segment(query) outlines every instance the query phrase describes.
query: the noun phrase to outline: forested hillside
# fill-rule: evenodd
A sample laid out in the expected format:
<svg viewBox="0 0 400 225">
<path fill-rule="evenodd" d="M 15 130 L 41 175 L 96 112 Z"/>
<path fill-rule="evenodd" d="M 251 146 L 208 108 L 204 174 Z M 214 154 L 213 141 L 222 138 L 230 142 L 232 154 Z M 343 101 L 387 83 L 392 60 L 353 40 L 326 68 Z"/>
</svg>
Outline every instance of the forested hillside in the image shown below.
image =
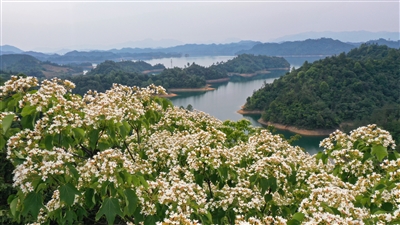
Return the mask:
<svg viewBox="0 0 400 225">
<path fill-rule="evenodd" d="M 245 109 L 250 110 L 263 110 L 263 120 L 308 129 L 317 129 L 338 128 L 345 123 L 349 125 L 360 125 L 360 123 L 371 123 L 375 122 L 389 130 L 400 134 L 400 125 L 399 121 L 400 113 L 400 50 L 376 45 L 363 45 L 347 54 L 343 53 L 339 55 L 320 60 L 310 64 L 306 62 L 299 68 L 281 77 L 270 84 L 266 84 L 246 100 Z"/>
<path fill-rule="evenodd" d="M 101 92 L 111 88 L 113 83 L 124 84 L 124 85 L 133 86 L 144 87 L 152 84 L 161 85 L 166 88 L 197 88 L 205 86 L 206 84 L 204 77 L 202 77 L 187 73 L 186 69 L 176 68 L 170 69 L 165 69 L 161 74 L 155 75 L 146 74 L 135 72 L 125 72 L 121 70 L 116 71 L 112 70 L 107 73 L 75 76 L 68 78 L 76 84 L 74 92 L 82 95 L 89 90 L 95 90 Z"/>
<path fill-rule="evenodd" d="M 207 67 L 200 66 L 194 63 L 184 68 L 180 68 L 176 67 L 171 69 L 164 69 L 160 74 L 152 75 L 139 73 L 145 70 L 152 70 L 166 68 L 160 64 L 153 66 L 143 61 L 135 62 L 136 63 L 127 61 L 121 62 L 106 61 L 102 63 L 85 75 L 69 77 L 69 79 L 76 84 L 75 93 L 83 94 L 88 90 L 104 91 L 110 88 L 113 83 L 117 83 L 132 86 L 137 86 L 144 87 L 153 84 L 160 85 L 167 89 L 172 88 L 198 88 L 206 86 L 206 81 L 215 79 L 228 78 L 227 72 L 252 73 L 260 70 L 285 68 L 289 68 L 289 63 L 283 58 L 263 56 L 245 55 L 240 55 L 225 63 L 221 63 Z"/>
<path fill-rule="evenodd" d="M 29 76 L 34 76 L 40 78 L 49 78 L 57 76 L 70 76 L 74 75 L 81 74 L 84 69 L 91 68 L 91 64 L 84 64 L 84 63 L 68 66 L 63 66 L 47 61 L 43 62 L 32 56 L 25 54 L 7 54 L 5 55 L 0 55 L 1 60 L 0 70 L 11 72 L 15 73 L 13 74 L 23 73 Z"/>
<path fill-rule="evenodd" d="M 224 71 L 230 73 L 252 73 L 263 70 L 276 69 L 280 69 L 284 68 L 289 69 L 290 65 L 284 58 L 280 57 L 274 57 L 262 55 L 257 55 L 257 56 L 250 54 L 242 54 L 232 59 L 227 61 L 227 62 L 216 65 L 211 66 L 211 68 L 215 68 L 221 71 Z"/>
<path fill-rule="evenodd" d="M 27 74 L 31 76 L 40 77 L 44 77 L 44 74 L 42 72 L 41 61 L 40 61 L 33 57 L 28 55 L 20 54 L 10 54 L 6 55 L 1 55 L 1 70 Z"/>
<path fill-rule="evenodd" d="M 96 67 L 86 74 L 87 75 L 102 74 L 108 74 L 112 72 L 137 72 L 139 73 L 148 70 L 166 69 L 165 68 L 165 66 L 161 64 L 158 64 L 154 66 L 143 61 L 135 61 L 137 62 L 129 61 L 116 62 L 108 60 L 96 66 Z"/>
</svg>

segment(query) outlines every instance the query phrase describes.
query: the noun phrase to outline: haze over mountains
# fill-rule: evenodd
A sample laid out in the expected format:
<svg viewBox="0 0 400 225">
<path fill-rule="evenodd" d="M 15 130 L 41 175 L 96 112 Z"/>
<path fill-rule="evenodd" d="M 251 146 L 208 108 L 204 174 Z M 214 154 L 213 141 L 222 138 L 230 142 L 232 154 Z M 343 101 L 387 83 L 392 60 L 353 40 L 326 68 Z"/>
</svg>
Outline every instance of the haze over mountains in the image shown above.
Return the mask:
<svg viewBox="0 0 400 225">
<path fill-rule="evenodd" d="M 292 35 L 288 35 L 275 39 L 271 40 L 271 42 L 297 41 L 308 39 L 316 39 L 324 37 L 329 37 L 333 39 L 341 40 L 343 42 L 365 42 L 371 40 L 383 39 L 392 40 L 396 41 L 400 39 L 398 32 L 388 32 L 384 31 L 380 32 L 372 32 L 366 31 L 360 30 L 362 31 L 354 31 L 334 32 L 330 31 L 318 32 L 305 32 Z"/>
<path fill-rule="evenodd" d="M 298 60 L 305 60 L 298 57 L 315 57 L 312 59 L 306 59 L 310 62 L 328 56 L 337 55 L 343 52 L 348 52 L 364 43 L 386 45 L 391 48 L 400 48 L 400 40 L 394 38 L 395 32 L 380 32 L 376 33 L 363 31 L 358 32 L 325 32 L 304 33 L 285 37 L 287 40 L 300 38 L 305 35 L 308 37 L 325 35 L 329 34 L 335 37 L 340 36 L 346 40 L 358 40 L 369 37 L 380 37 L 378 38 L 360 42 L 350 42 L 329 38 L 305 39 L 298 41 L 272 42 L 263 43 L 258 41 L 241 41 L 224 44 L 180 44 L 181 42 L 169 39 L 164 39 L 157 41 L 149 39 L 140 43 L 136 42 L 125 43 L 127 46 L 120 48 L 112 48 L 108 50 L 93 50 L 83 51 L 73 50 L 69 51 L 64 54 L 36 52 L 37 51 L 25 51 L 14 46 L 8 45 L 1 46 L 0 53 L 1 57 L 0 70 L 9 71 L 22 71 L 26 73 L 41 74 L 45 76 L 64 74 L 72 75 L 82 73 L 82 70 L 90 70 L 92 63 L 99 63 L 109 60 L 115 61 L 138 60 L 147 60 L 161 58 L 214 56 L 230 56 L 242 54 L 249 54 L 285 57 L 291 64 Z M 151 46 L 154 44 L 167 46 L 174 44 L 179 44 L 170 47 L 155 48 L 145 47 L 127 47 L 132 45 Z M 70 66 L 67 68 L 59 68 L 60 64 Z M 357 39 L 355 35 L 360 35 Z M 296 64 L 302 64 L 301 61 Z"/>
<path fill-rule="evenodd" d="M 99 50 L 103 51 L 112 49 L 133 48 L 151 48 L 153 49 L 168 48 L 188 44 L 202 44 L 206 45 L 211 44 L 228 44 L 242 41 L 244 40 L 236 37 L 230 37 L 222 40 L 207 40 L 200 42 L 190 43 L 174 39 L 164 39 L 150 38 L 139 40 L 120 43 L 110 43 L 106 45 L 92 45 L 62 46 L 58 49 L 45 46 L 34 46 L 29 49 L 23 49 L 20 51 L 32 51 L 50 54 L 55 53 L 61 55 L 74 50 L 81 51 L 88 51 Z M 396 41 L 400 39 L 398 32 L 388 32 L 384 31 L 380 32 L 360 31 L 350 31 L 338 32 L 327 31 L 323 32 L 307 32 L 283 36 L 275 39 L 263 40 L 265 41 L 255 40 L 265 43 L 279 43 L 287 41 L 300 41 L 308 39 L 331 38 L 335 40 L 339 40 L 346 43 L 349 42 L 354 43 L 365 42 L 371 40 L 383 39 Z M 11 43 L 3 43 L 6 45 Z M 21 53 L 19 52 L 13 51 L 16 53 Z M 4 48 L 2 51 L 6 51 Z M 20 47 L 15 45 L 13 46 Z"/>
</svg>

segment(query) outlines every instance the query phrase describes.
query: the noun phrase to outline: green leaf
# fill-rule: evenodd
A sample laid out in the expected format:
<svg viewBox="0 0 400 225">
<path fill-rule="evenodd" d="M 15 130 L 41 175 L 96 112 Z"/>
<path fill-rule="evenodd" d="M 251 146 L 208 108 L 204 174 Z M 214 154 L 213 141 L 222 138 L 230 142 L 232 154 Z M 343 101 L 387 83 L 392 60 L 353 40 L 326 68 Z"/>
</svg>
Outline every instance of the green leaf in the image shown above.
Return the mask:
<svg viewBox="0 0 400 225">
<path fill-rule="evenodd" d="M 382 161 L 384 157 L 386 157 L 388 155 L 387 148 L 381 145 L 376 145 L 372 147 L 371 155 L 372 153 L 372 155 L 376 155 L 376 156 L 380 162 L 381 161 Z"/>
<path fill-rule="evenodd" d="M 89 145 L 92 150 L 94 150 L 96 147 L 97 142 L 99 138 L 99 135 L 100 131 L 96 129 L 94 129 L 89 132 Z"/>
<path fill-rule="evenodd" d="M 66 165 L 69 170 L 75 179 L 78 180 L 80 175 L 79 175 L 78 171 L 74 165 L 70 163 L 67 163 Z"/>
<path fill-rule="evenodd" d="M 272 194 L 265 194 L 264 197 L 265 202 L 268 203 L 273 199 Z"/>
<path fill-rule="evenodd" d="M 294 214 L 292 218 L 300 222 L 302 222 L 305 216 L 303 213 L 299 212 L 298 212 Z"/>
<path fill-rule="evenodd" d="M 195 174 L 195 180 L 196 184 L 197 184 L 202 187 L 203 185 L 204 179 L 204 175 L 200 173 L 196 173 L 198 174 Z"/>
<path fill-rule="evenodd" d="M 134 186 L 139 187 L 140 186 L 140 182 L 139 178 L 135 175 L 131 175 L 132 181 L 134 185 Z"/>
<path fill-rule="evenodd" d="M 6 134 L 6 133 L 10 127 L 14 118 L 15 115 L 14 114 L 10 114 L 6 116 L 5 116 L 2 121 L 2 125 L 4 134 Z"/>
<path fill-rule="evenodd" d="M 225 166 L 221 166 L 218 170 L 219 173 L 223 181 L 224 180 L 228 178 L 228 168 Z"/>
<path fill-rule="evenodd" d="M 53 136 L 51 135 L 47 135 L 44 140 L 46 149 L 48 150 L 52 150 L 53 148 Z"/>
<path fill-rule="evenodd" d="M 272 192 L 275 192 L 278 188 L 277 181 L 275 177 L 271 177 L 267 180 L 269 180 L 270 187 Z"/>
<path fill-rule="evenodd" d="M 147 216 L 144 222 L 144 224 L 149 225 L 154 225 L 156 224 L 156 220 L 155 216 L 149 215 L 151 216 Z"/>
<path fill-rule="evenodd" d="M 115 219 L 116 215 L 118 215 L 122 217 L 122 212 L 119 205 L 118 199 L 114 198 L 105 198 L 103 203 L 100 209 L 97 213 L 96 216 L 96 221 L 98 221 L 104 214 L 106 217 L 107 221 L 109 225 L 113 224 Z"/>
<path fill-rule="evenodd" d="M 149 186 L 147 182 L 142 175 L 138 175 L 140 182 L 145 188 L 146 190 Z"/>
<path fill-rule="evenodd" d="M 5 146 L 6 142 L 6 141 L 3 136 L 4 135 L 0 134 L 0 149 L 1 149 Z"/>
<path fill-rule="evenodd" d="M 94 204 L 95 206 L 94 190 L 95 189 L 90 188 L 86 190 L 84 194 L 85 202 L 85 203 L 88 207 L 89 209 L 93 208 Z"/>
<path fill-rule="evenodd" d="M 111 147 L 110 143 L 109 143 L 106 141 L 100 141 L 98 144 L 98 148 L 101 152 L 102 151 L 109 149 Z"/>
<path fill-rule="evenodd" d="M 68 221 L 68 224 L 72 225 L 73 224 L 76 219 L 77 221 L 77 215 L 74 211 L 70 210 L 68 210 L 65 214 L 65 221 Z"/>
<path fill-rule="evenodd" d="M 72 130 L 74 133 L 75 138 L 79 140 L 82 140 L 85 136 L 85 131 L 83 129 L 79 128 L 73 128 Z"/>
<path fill-rule="evenodd" d="M 24 117 L 33 113 L 36 111 L 36 106 L 26 106 L 22 109 L 21 113 L 21 117 L 22 116 Z"/>
<path fill-rule="evenodd" d="M 23 206 L 22 215 L 25 216 L 30 212 L 33 218 L 37 218 L 38 214 L 39 214 L 40 208 L 44 207 L 43 202 L 43 196 L 39 193 L 34 192 L 30 192 L 23 201 Z"/>
<path fill-rule="evenodd" d="M 74 203 L 75 195 L 79 195 L 80 193 L 71 183 L 67 183 L 59 188 L 60 196 L 60 200 L 65 202 L 67 206 L 71 206 Z"/>
<path fill-rule="evenodd" d="M 287 225 L 299 225 L 302 223 L 297 220 L 293 219 L 291 221 L 290 219 L 287 223 Z"/>
<path fill-rule="evenodd" d="M 122 124 L 119 128 L 120 132 L 119 130 L 121 137 L 122 138 L 124 139 L 126 136 L 128 132 L 127 128 Z"/>
<path fill-rule="evenodd" d="M 124 191 L 125 197 L 126 195 L 127 205 L 128 213 L 129 215 L 133 215 L 137 207 L 138 203 L 138 198 L 136 194 L 133 190 L 129 189 L 127 189 Z"/>
<path fill-rule="evenodd" d="M 21 124 L 24 130 L 25 129 L 33 129 L 35 120 L 34 121 L 35 117 L 33 115 L 29 115 L 24 117 L 21 119 Z"/>
<path fill-rule="evenodd" d="M 261 193 L 263 194 L 269 189 L 270 185 L 269 180 L 263 177 L 261 177 L 260 182 L 260 186 L 262 191 Z"/>
<path fill-rule="evenodd" d="M 389 212 L 393 210 L 393 204 L 388 202 L 386 202 L 382 204 L 381 208 L 384 210 Z"/>
<path fill-rule="evenodd" d="M 11 213 L 14 217 L 16 216 L 16 212 L 17 208 L 18 198 L 14 198 L 10 204 L 10 209 Z"/>
<path fill-rule="evenodd" d="M 9 101 L 7 105 L 8 109 L 8 111 L 14 111 L 14 107 L 15 107 L 17 101 L 14 99 L 13 99 Z"/>
</svg>

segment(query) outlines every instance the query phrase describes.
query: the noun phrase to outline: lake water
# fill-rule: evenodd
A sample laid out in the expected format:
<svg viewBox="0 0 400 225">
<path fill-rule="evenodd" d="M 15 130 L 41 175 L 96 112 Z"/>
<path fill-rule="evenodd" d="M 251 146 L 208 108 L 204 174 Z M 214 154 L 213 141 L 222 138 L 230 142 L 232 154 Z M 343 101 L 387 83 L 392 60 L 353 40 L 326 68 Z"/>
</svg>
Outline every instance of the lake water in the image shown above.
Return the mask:
<svg viewBox="0 0 400 225">
<path fill-rule="evenodd" d="M 188 65 L 188 63 L 191 64 L 194 62 L 199 65 L 206 67 L 210 66 L 214 63 L 221 62 L 225 62 L 235 57 L 236 56 L 205 56 L 203 57 L 189 57 L 169 58 L 155 59 L 149 60 L 145 60 L 145 62 L 150 63 L 148 64 L 154 65 L 159 63 L 164 65 L 167 68 L 179 67 L 182 68 Z"/>
<path fill-rule="evenodd" d="M 213 84 L 214 89 L 216 90 L 204 92 L 179 92 L 177 97 L 171 98 L 173 105 L 187 107 L 190 103 L 194 109 L 205 112 L 223 121 L 228 120 L 236 121 L 242 119 L 246 119 L 250 121 L 253 126 L 261 127 L 264 126 L 256 121 L 261 117 L 258 115 L 242 115 L 236 112 L 245 104 L 247 98 L 253 94 L 253 92 L 261 88 L 264 83 L 272 83 L 274 79 L 286 73 L 282 71 L 275 71 L 272 73 L 251 78 L 245 78 L 235 77 L 228 82 L 220 84 Z M 233 58 L 235 56 L 217 56 L 215 57 L 190 57 L 174 58 L 172 59 L 173 65 L 171 66 L 183 67 L 189 63 L 195 62 L 197 64 L 207 67 L 217 62 L 226 61 Z M 309 153 L 314 154 L 322 149 L 319 146 L 319 142 L 326 137 L 314 136 L 304 136 L 299 140 L 293 143 L 294 145 L 298 145 L 303 148 Z M 171 59 L 157 59 L 145 61 L 153 65 L 158 63 L 162 63 L 167 67 L 171 67 L 163 63 L 170 63 Z M 278 130 L 278 133 L 282 134 L 287 138 L 296 134 L 294 133 L 283 130 Z M 306 60 L 310 62 L 316 59 L 310 59 L 300 60 L 297 58 L 295 59 L 300 62 L 297 64 L 291 64 L 291 67 L 298 67 Z"/>
</svg>

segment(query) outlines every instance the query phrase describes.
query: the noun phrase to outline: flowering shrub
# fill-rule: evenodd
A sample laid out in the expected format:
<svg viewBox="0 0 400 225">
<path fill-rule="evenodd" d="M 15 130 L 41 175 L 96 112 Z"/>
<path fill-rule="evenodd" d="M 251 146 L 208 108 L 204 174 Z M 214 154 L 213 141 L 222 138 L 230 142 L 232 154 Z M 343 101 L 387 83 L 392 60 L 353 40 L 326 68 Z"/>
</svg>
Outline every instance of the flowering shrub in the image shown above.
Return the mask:
<svg viewBox="0 0 400 225">
<path fill-rule="evenodd" d="M 7 150 L 7 157 L 15 167 L 13 184 L 18 192 L 8 198 L 11 216 L 18 222 L 37 224 L 93 224 L 97 223 L 120 224 L 361 224 L 400 223 L 400 155 L 394 151 L 395 145 L 389 133 L 373 125 L 362 127 L 347 135 L 338 131 L 322 142 L 325 151 L 313 156 L 296 147 L 291 146 L 279 136 L 273 135 L 268 131 L 251 127 L 248 121 L 222 122 L 202 112 L 192 112 L 172 106 L 169 101 L 157 96 L 164 94 L 164 88 L 153 86 L 142 88 L 115 85 L 104 93 L 90 91 L 82 97 L 71 93 L 74 83 L 57 79 L 45 80 L 39 85 L 37 79 L 30 77 L 24 78 L 12 77 L 1 89 L 1 147 Z"/>
</svg>

